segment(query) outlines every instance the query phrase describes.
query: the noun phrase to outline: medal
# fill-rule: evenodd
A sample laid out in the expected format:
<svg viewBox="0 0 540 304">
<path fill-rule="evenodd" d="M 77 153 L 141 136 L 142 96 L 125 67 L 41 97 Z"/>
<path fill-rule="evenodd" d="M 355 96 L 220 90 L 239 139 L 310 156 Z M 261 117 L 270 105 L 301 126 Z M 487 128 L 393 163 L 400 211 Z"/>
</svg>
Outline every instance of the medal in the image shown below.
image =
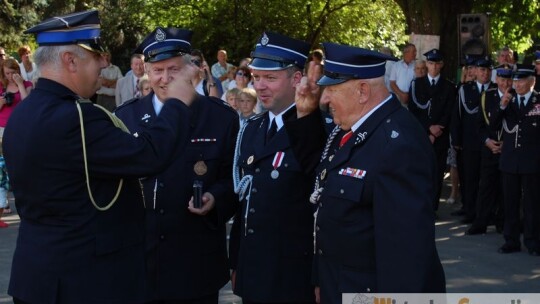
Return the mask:
<svg viewBox="0 0 540 304">
<path fill-rule="evenodd" d="M 197 161 L 194 166 L 194 171 L 198 176 L 202 176 L 206 174 L 207 172 L 207 167 L 203 160 L 199 161 Z"/>
<path fill-rule="evenodd" d="M 247 164 L 250 165 L 252 164 L 254 160 L 254 156 L 252 154 L 247 160 Z"/>
<path fill-rule="evenodd" d="M 280 152 L 282 151 L 278 152 L 277 152 L 273 160 L 272 165 L 274 169 L 271 172 L 271 177 L 272 179 L 276 179 L 279 177 L 279 173 L 277 169 L 278 168 L 280 167 L 284 158 L 284 152 Z"/>
</svg>

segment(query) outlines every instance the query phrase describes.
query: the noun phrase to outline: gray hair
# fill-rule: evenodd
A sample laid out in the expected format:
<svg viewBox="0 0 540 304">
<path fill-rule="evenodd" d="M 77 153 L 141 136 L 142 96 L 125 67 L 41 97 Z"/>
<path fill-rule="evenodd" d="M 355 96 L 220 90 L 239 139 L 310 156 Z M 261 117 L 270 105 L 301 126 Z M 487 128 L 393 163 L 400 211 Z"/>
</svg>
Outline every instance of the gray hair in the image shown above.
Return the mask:
<svg viewBox="0 0 540 304">
<path fill-rule="evenodd" d="M 60 67 L 61 61 L 60 54 L 66 52 L 70 52 L 81 58 L 86 58 L 87 54 L 84 49 L 76 45 L 61 45 L 57 46 L 40 46 L 35 52 L 33 56 L 38 69 L 43 66 L 48 65 L 56 67 Z"/>
</svg>

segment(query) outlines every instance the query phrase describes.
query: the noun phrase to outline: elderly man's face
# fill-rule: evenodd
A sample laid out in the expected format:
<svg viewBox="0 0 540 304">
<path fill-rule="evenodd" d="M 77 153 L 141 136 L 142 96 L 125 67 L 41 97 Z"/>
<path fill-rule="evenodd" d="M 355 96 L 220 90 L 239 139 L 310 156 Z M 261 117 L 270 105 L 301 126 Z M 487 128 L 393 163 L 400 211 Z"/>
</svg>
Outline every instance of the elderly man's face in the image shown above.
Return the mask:
<svg viewBox="0 0 540 304">
<path fill-rule="evenodd" d="M 506 78 L 497 76 L 496 78 L 496 82 L 500 91 L 503 92 L 505 92 L 512 87 L 512 79 L 510 78 Z"/>
<path fill-rule="evenodd" d="M 184 59 L 181 57 L 174 57 L 161 61 L 152 63 L 148 63 L 148 77 L 152 88 L 154 92 L 160 100 L 164 102 L 167 98 L 167 87 L 170 82 L 176 77 L 180 74 L 182 69 L 185 65 Z"/>
<path fill-rule="evenodd" d="M 357 80 L 351 80 L 343 83 L 326 87 L 323 92 L 321 98 L 321 104 L 328 105 L 331 116 L 332 115 L 335 124 L 340 126 L 343 130 L 350 130 L 352 126 L 358 119 L 362 107 L 358 101 L 359 93 L 358 87 L 359 81 Z"/>
<path fill-rule="evenodd" d="M 516 80 L 513 80 L 513 85 L 515 89 L 517 94 L 522 95 L 524 95 L 528 93 L 532 88 L 534 84 L 534 77 L 530 76 L 530 77 L 521 78 Z"/>
<path fill-rule="evenodd" d="M 134 75 L 138 78 L 142 77 L 143 76 L 145 72 L 144 63 L 143 59 L 134 57 L 131 61 L 131 68 L 133 72 Z"/>
</svg>

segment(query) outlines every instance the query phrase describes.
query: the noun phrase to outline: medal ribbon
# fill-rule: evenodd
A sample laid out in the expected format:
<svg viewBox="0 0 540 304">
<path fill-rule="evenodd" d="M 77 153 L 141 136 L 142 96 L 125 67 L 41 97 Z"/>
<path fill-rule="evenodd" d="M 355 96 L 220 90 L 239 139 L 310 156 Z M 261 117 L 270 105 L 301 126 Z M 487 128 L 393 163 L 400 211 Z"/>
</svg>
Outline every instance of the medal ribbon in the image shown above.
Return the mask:
<svg viewBox="0 0 540 304">
<path fill-rule="evenodd" d="M 277 152 L 274 158 L 272 163 L 274 170 L 281 166 L 284 156 L 284 152 L 279 151 L 281 152 Z"/>
</svg>

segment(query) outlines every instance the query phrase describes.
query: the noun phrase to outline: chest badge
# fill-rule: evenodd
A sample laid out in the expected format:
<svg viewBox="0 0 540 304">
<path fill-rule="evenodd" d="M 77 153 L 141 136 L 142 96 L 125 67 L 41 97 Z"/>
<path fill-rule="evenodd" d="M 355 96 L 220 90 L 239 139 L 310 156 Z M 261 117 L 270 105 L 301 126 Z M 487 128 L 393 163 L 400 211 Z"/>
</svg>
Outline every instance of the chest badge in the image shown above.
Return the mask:
<svg viewBox="0 0 540 304">
<path fill-rule="evenodd" d="M 254 160 L 254 156 L 252 155 L 250 156 L 249 156 L 247 160 L 247 164 L 250 165 L 252 164 Z"/>
<path fill-rule="evenodd" d="M 207 166 L 204 161 L 200 160 L 202 161 L 197 161 L 194 166 L 194 171 L 198 176 L 202 176 L 206 174 L 208 169 Z"/>
</svg>

